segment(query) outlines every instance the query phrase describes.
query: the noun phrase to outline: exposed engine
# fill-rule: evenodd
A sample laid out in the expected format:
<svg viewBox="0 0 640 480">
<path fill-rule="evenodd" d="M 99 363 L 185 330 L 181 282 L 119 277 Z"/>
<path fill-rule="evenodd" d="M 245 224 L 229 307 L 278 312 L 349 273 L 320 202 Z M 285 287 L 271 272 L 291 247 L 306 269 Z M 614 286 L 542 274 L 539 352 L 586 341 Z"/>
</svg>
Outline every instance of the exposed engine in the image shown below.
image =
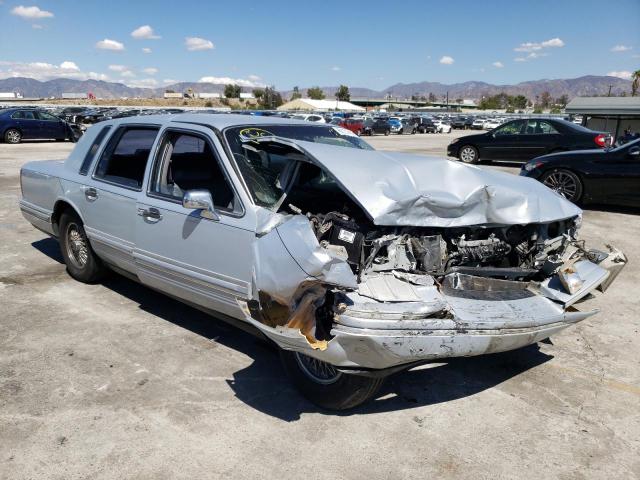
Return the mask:
<svg viewBox="0 0 640 480">
<path fill-rule="evenodd" d="M 574 241 L 577 226 L 575 218 L 546 224 L 535 224 L 500 227 L 430 228 L 400 227 L 387 228 L 365 225 L 338 211 L 324 214 L 307 214 L 321 245 L 349 263 L 355 273 L 361 276 L 371 272 L 398 270 L 414 273 L 425 273 L 437 277 L 453 272 L 459 272 L 495 278 L 524 279 L 542 278 L 555 270 L 561 263 L 560 258 L 567 246 Z"/>
</svg>

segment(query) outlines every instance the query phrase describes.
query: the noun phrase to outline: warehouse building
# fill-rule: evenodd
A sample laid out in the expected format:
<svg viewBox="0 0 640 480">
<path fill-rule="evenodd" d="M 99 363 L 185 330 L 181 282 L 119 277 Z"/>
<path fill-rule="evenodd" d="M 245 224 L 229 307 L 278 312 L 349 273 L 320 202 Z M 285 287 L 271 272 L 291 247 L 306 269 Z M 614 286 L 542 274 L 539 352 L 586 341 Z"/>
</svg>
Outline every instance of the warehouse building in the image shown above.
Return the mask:
<svg viewBox="0 0 640 480">
<path fill-rule="evenodd" d="M 631 131 L 633 133 L 640 133 L 640 97 L 576 97 L 566 106 L 565 113 L 573 115 L 582 115 L 582 125 L 592 130 L 609 132 L 617 140 L 623 135 L 625 130 Z"/>
</svg>

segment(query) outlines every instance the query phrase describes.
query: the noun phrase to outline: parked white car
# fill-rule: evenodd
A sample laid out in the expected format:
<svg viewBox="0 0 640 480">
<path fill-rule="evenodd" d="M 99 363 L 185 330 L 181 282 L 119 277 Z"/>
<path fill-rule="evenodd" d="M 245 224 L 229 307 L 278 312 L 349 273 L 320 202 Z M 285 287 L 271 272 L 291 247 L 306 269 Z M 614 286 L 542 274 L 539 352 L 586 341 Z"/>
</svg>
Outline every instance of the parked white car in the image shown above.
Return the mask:
<svg viewBox="0 0 640 480">
<path fill-rule="evenodd" d="M 291 118 L 299 120 L 303 120 L 318 123 L 326 123 L 326 121 L 324 117 L 316 114 L 296 114 L 291 117 Z"/>
<path fill-rule="evenodd" d="M 496 128 L 502 124 L 499 120 L 495 119 L 490 119 L 486 121 L 485 121 L 483 125 L 483 129 L 487 130 L 491 130 L 495 128 Z"/>
<path fill-rule="evenodd" d="M 452 128 L 450 124 L 448 124 L 441 120 L 436 120 L 435 119 L 434 124 L 436 127 L 436 132 L 439 133 L 450 133 Z"/>
</svg>

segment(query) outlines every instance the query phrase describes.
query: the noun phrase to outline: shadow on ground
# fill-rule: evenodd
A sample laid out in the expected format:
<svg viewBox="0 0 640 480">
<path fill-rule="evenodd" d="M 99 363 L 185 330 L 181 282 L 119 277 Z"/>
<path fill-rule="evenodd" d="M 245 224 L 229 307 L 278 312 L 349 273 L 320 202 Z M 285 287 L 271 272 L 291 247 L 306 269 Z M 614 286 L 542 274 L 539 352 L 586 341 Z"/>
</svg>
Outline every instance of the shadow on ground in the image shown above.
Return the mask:
<svg viewBox="0 0 640 480">
<path fill-rule="evenodd" d="M 446 402 L 474 395 L 497 385 L 553 358 L 539 351 L 538 345 L 534 345 L 510 352 L 467 358 L 455 358 L 428 368 L 423 367 L 399 373 L 389 378 L 375 399 L 367 404 L 346 412 L 331 412 L 320 409 L 302 397 L 288 381 L 280 365 L 277 350 L 271 343 L 227 324 L 204 313 L 119 275 L 113 273 L 103 281 L 102 285 L 138 304 L 139 308 L 160 318 L 231 349 L 241 352 L 254 360 L 251 365 L 234 373 L 233 378 L 227 380 L 227 384 L 239 400 L 261 412 L 288 422 L 298 420 L 303 413 L 314 412 L 343 416 L 357 414 L 361 415 L 408 409 Z M 31 244 L 37 249 L 57 262 L 62 262 L 57 242 L 52 239 L 45 239 Z"/>
</svg>

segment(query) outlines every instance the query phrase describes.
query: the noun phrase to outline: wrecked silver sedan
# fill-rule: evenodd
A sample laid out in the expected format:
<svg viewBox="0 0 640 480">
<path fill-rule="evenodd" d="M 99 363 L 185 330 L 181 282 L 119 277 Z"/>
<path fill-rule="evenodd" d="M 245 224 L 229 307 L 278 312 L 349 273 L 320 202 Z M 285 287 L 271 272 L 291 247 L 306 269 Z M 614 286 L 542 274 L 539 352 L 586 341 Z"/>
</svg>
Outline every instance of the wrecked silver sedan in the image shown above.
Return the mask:
<svg viewBox="0 0 640 480">
<path fill-rule="evenodd" d="M 23 215 L 36 227 L 58 238 L 70 274 L 79 281 L 94 282 L 109 268 L 264 336 L 278 346 L 287 373 L 306 396 L 324 408 L 347 409 L 372 398 L 386 375 L 435 359 L 507 351 L 537 342 L 597 312 L 583 305 L 586 296 L 606 289 L 627 262 L 625 256 L 611 245 L 596 251 L 577 239 L 582 211 L 538 182 L 438 158 L 376 151 L 349 131 L 338 127 L 286 120 L 240 116 L 190 114 L 111 121 L 89 129 L 65 163 L 33 161 L 21 170 Z"/>
</svg>

